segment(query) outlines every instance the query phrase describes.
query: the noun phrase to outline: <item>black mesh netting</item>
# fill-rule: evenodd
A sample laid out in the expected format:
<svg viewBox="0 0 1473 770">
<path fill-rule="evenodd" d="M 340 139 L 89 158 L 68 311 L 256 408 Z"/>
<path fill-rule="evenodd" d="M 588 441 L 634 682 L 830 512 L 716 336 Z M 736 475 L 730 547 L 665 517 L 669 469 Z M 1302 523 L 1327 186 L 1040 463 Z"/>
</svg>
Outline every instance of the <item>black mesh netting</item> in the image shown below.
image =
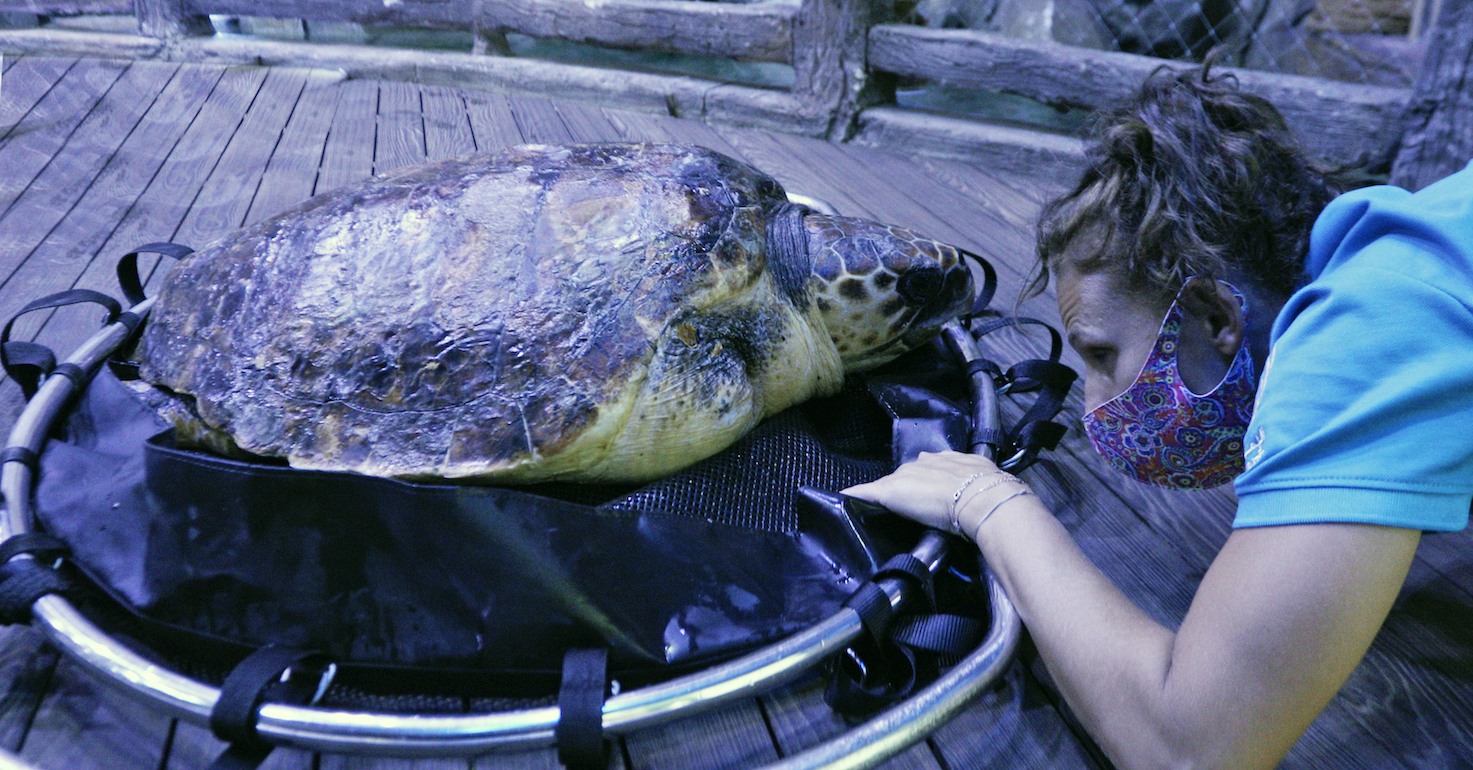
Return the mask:
<svg viewBox="0 0 1473 770">
<path fill-rule="evenodd" d="M 772 417 L 725 451 L 671 476 L 639 488 L 598 485 L 546 484 L 525 488 L 535 494 L 621 512 L 653 512 L 706 519 L 726 524 L 773 532 L 791 532 L 796 526 L 792 491 L 802 484 L 832 491 L 880 477 L 893 469 L 890 458 L 890 420 L 866 390 L 867 377 L 851 377 L 837 396 L 813 400 Z"/>
</svg>

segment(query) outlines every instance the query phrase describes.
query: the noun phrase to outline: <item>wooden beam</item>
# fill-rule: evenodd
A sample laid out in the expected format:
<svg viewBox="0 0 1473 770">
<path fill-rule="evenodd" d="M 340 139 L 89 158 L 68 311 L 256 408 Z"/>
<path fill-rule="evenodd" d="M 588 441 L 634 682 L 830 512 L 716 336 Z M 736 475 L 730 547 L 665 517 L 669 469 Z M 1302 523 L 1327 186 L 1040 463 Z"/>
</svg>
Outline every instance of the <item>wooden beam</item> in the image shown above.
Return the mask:
<svg viewBox="0 0 1473 770">
<path fill-rule="evenodd" d="M 65 16 L 107 14 L 126 14 L 134 12 L 132 0 L 0 0 L 0 13 L 13 12 L 52 16 Z"/>
<path fill-rule="evenodd" d="M 697 2 L 686 0 L 622 0 L 591 3 L 584 0 L 498 0 L 480 3 L 481 26 L 531 35 L 583 41 L 623 48 L 656 50 L 757 61 L 791 63 L 793 54 L 792 27 L 798 7 L 795 3 L 773 0 L 745 4 Z"/>
<path fill-rule="evenodd" d="M 1012 38 L 969 30 L 940 30 L 898 25 L 880 25 L 870 30 L 870 64 L 875 69 L 939 82 L 1025 96 L 1050 105 L 1096 109 L 1112 107 L 1136 93 L 1144 79 L 1159 68 L 1184 69 L 1195 65 L 1115 52 L 1108 52 Z M 1390 158 L 1400 127 L 1399 120 L 1410 93 L 1407 89 L 1351 84 L 1306 77 L 1223 67 L 1219 71 L 1234 74 L 1244 91 L 1264 97 L 1276 105 L 1305 144 L 1327 159 L 1337 163 L 1363 161 L 1382 165 Z"/>
<path fill-rule="evenodd" d="M 892 107 L 876 107 L 859 114 L 857 132 L 851 141 L 856 144 L 907 153 L 920 153 L 975 162 L 989 168 L 1011 173 L 1054 179 L 1075 178 L 1084 168 L 1084 144 L 1079 139 L 1069 136 L 989 124 Z"/>
<path fill-rule="evenodd" d="M 163 42 L 156 38 L 110 33 L 102 33 L 36 28 L 37 29 L 0 30 L 0 50 L 7 54 L 52 56 L 61 55 L 103 58 L 145 59 L 159 56 L 163 49 Z"/>
<path fill-rule="evenodd" d="M 1415 191 L 1462 168 L 1473 154 L 1473 90 L 1467 85 L 1473 73 L 1473 0 L 1443 0 L 1441 11 L 1404 118 L 1402 142 L 1392 170 L 1391 182 Z"/>
<path fill-rule="evenodd" d="M 343 70 L 349 77 L 405 81 L 473 89 L 498 89 L 529 92 L 551 98 L 586 101 L 614 107 L 820 136 L 828 123 L 826 115 L 804 115 L 801 104 L 788 92 L 726 84 L 690 77 L 634 72 L 564 64 L 520 57 L 475 56 L 468 54 L 246 39 L 193 38 L 180 41 L 170 48 L 170 55 L 184 61 L 211 63 L 238 63 Z M 9 50 L 12 33 L 0 31 L 0 50 Z"/>
<path fill-rule="evenodd" d="M 535 36 L 588 42 L 622 48 L 645 49 L 759 61 L 790 62 L 792 57 L 791 27 L 798 6 L 790 0 L 763 0 L 746 4 L 691 2 L 687 0 L 608 0 L 594 4 L 580 0 L 502 0 L 474 3 L 449 3 L 442 0 L 405 0 L 390 3 L 379 0 L 187 0 L 195 13 L 301 18 L 311 21 L 351 21 L 368 26 L 395 25 L 510 31 Z"/>
</svg>

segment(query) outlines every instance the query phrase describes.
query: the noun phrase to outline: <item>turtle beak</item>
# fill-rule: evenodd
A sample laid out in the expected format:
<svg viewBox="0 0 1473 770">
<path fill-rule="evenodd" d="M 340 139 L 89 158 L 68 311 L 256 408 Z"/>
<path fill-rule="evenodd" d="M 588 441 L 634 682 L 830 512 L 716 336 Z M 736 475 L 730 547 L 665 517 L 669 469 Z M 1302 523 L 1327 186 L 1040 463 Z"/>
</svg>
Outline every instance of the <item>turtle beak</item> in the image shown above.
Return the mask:
<svg viewBox="0 0 1473 770">
<path fill-rule="evenodd" d="M 903 340 L 907 349 L 915 347 L 934 337 L 944 324 L 967 312 L 972 304 L 975 288 L 975 283 L 971 272 L 964 262 L 959 261 L 958 265 L 948 270 L 928 266 L 909 271 L 897 281 L 896 291 L 909 303 L 917 307 L 910 324 L 910 331 L 895 340 Z"/>
</svg>

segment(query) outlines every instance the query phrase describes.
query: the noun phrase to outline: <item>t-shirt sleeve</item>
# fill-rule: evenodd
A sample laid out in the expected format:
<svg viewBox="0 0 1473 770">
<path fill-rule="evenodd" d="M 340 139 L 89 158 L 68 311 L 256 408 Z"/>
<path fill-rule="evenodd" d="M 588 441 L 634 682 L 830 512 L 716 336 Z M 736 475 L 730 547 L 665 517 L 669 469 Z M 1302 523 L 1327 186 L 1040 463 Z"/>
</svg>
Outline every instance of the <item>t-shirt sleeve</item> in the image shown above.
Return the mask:
<svg viewBox="0 0 1473 770">
<path fill-rule="evenodd" d="M 1320 522 L 1356 522 L 1449 532 L 1466 526 L 1473 497 L 1473 269 L 1455 219 L 1423 228 L 1408 197 L 1379 200 L 1371 193 L 1365 199 L 1345 201 L 1339 212 L 1328 209 L 1337 247 L 1318 278 L 1293 296 L 1275 323 L 1274 346 L 1262 379 L 1254 417 L 1245 437 L 1246 471 L 1235 481 L 1240 504 L 1234 527 Z"/>
</svg>

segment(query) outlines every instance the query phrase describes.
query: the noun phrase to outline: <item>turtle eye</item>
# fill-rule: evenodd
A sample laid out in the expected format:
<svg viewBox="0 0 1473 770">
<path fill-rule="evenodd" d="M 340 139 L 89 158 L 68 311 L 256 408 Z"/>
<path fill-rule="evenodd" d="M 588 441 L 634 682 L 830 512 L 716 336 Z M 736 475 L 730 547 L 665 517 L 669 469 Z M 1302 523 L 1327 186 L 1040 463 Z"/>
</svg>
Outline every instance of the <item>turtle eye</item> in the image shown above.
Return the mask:
<svg viewBox="0 0 1473 770">
<path fill-rule="evenodd" d="M 938 267 L 927 265 L 907 270 L 898 280 L 896 290 L 898 294 L 910 304 L 921 304 L 931 299 L 937 295 L 943 284 L 942 271 Z"/>
</svg>

